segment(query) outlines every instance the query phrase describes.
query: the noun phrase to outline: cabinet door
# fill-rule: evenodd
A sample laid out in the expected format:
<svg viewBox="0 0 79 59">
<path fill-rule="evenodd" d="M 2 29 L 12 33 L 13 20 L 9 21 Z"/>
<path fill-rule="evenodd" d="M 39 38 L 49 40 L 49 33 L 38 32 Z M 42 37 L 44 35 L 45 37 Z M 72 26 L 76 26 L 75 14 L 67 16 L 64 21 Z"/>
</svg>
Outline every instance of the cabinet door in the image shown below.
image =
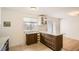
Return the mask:
<svg viewBox="0 0 79 59">
<path fill-rule="evenodd" d="M 43 33 L 40 35 L 41 39 L 40 37 L 41 42 L 45 44 L 45 45 L 49 47 L 53 50 L 56 51 L 61 50 L 63 44 L 62 43 L 63 38 L 62 37 L 64 36 L 60 35 L 56 36 L 48 34 L 43 34 Z"/>
<path fill-rule="evenodd" d="M 37 34 L 28 34 L 30 35 L 26 35 L 26 44 L 29 45 L 37 42 Z"/>
</svg>

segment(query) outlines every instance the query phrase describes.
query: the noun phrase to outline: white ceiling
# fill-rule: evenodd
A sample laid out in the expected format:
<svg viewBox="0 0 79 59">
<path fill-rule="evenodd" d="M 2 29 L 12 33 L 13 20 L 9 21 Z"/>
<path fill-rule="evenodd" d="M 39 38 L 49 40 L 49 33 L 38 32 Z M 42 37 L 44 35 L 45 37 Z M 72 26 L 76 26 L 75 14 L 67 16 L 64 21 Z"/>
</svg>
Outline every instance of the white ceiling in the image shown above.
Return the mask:
<svg viewBox="0 0 79 59">
<path fill-rule="evenodd" d="M 6 8 L 20 12 L 24 13 L 29 14 L 32 16 L 35 16 L 33 15 L 37 16 L 42 14 L 47 15 L 51 17 L 63 18 L 68 17 L 72 17 L 67 14 L 70 12 L 75 11 L 79 11 L 79 7 L 36 7 L 40 10 L 33 11 L 29 9 L 31 7 L 6 7 Z"/>
</svg>

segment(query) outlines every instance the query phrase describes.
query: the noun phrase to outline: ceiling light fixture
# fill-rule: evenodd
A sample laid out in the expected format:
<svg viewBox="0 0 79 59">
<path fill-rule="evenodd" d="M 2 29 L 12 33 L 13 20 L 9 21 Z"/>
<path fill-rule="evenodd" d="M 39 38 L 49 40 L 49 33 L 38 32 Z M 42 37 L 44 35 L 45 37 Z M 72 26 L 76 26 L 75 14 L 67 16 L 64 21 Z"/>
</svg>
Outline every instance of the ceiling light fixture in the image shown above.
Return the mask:
<svg viewBox="0 0 79 59">
<path fill-rule="evenodd" d="M 75 11 L 68 13 L 68 15 L 73 16 L 79 16 L 79 11 Z"/>
<path fill-rule="evenodd" d="M 35 7 L 30 7 L 31 12 L 32 11 L 36 11 L 40 9 L 36 7 Z"/>
</svg>

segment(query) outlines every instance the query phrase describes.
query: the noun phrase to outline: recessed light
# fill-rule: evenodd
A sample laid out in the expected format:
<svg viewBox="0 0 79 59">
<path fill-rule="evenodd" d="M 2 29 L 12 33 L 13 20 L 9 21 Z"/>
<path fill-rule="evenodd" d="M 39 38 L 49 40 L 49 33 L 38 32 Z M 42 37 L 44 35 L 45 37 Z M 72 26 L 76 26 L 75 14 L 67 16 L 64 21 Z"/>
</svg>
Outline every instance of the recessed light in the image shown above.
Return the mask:
<svg viewBox="0 0 79 59">
<path fill-rule="evenodd" d="M 73 12 L 69 12 L 68 15 L 73 16 L 79 16 L 79 11 L 71 11 Z"/>
<path fill-rule="evenodd" d="M 31 12 L 32 11 L 36 11 L 40 9 L 36 7 L 35 7 L 30 7 Z"/>
</svg>

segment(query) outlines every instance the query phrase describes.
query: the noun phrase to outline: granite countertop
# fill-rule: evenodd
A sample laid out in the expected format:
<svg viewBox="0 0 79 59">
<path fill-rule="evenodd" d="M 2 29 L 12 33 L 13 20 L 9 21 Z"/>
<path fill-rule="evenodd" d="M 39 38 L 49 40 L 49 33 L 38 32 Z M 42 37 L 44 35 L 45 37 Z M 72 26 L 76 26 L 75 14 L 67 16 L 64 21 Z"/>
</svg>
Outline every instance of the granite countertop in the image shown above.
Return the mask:
<svg viewBox="0 0 79 59">
<path fill-rule="evenodd" d="M 25 34 L 29 34 L 40 33 L 38 31 L 24 31 Z"/>
<path fill-rule="evenodd" d="M 1 51 L 4 45 L 9 38 L 8 36 L 6 37 L 0 37 L 0 51 Z"/>
<path fill-rule="evenodd" d="M 42 33 L 53 35 L 57 36 L 60 35 L 64 35 L 62 33 L 56 34 L 58 33 L 54 33 L 46 32 L 39 32 Z"/>
<path fill-rule="evenodd" d="M 37 33 L 39 32 L 27 32 L 24 34 L 32 34 Z"/>
<path fill-rule="evenodd" d="M 24 31 L 25 34 L 30 34 L 39 33 L 43 33 L 53 35 L 57 36 L 60 35 L 64 35 L 61 33 L 59 34 L 53 33 L 42 31 Z"/>
</svg>

